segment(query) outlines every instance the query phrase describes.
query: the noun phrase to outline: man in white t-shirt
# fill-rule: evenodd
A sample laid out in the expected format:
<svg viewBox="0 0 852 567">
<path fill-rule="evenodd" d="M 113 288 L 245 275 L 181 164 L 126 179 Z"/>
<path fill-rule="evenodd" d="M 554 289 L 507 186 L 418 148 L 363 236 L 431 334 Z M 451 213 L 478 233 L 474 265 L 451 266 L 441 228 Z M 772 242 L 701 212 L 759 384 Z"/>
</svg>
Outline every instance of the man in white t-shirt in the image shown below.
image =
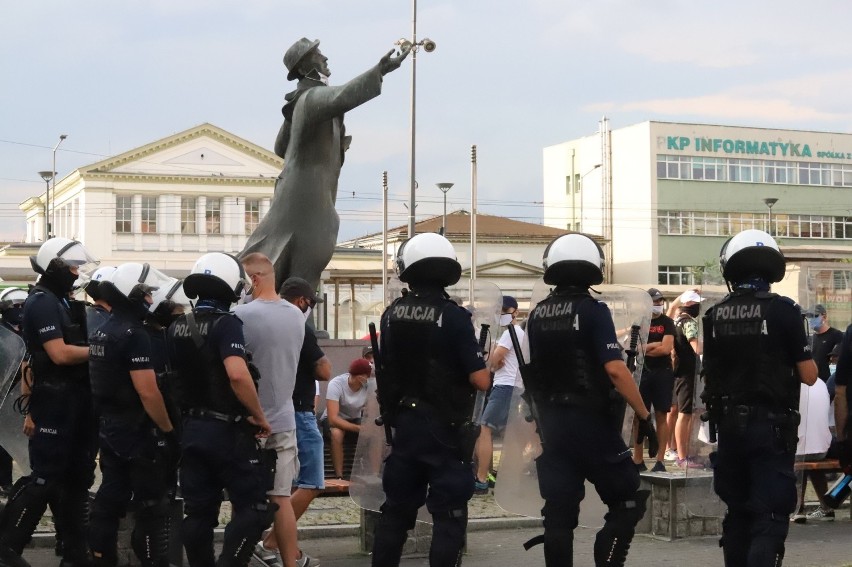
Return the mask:
<svg viewBox="0 0 852 567">
<path fill-rule="evenodd" d="M 477 463 L 475 494 L 484 494 L 488 492 L 490 470 L 493 454 L 493 436 L 502 432 L 506 425 L 514 387 L 518 381 L 518 363 L 508 330 L 505 330 L 489 356 L 488 363 L 494 375 L 492 388 L 480 420 L 480 434 L 475 447 L 475 454 Z M 517 302 L 513 296 L 503 296 L 502 314 L 511 314 L 514 327 L 519 341 L 523 341 L 524 331 L 514 321 L 518 306 Z"/>
<path fill-rule="evenodd" d="M 276 470 L 273 488 L 267 494 L 278 507 L 273 522 L 273 530 L 284 567 L 295 567 L 300 555 L 297 537 L 296 521 L 290 498 L 292 483 L 299 469 L 297 454 L 295 413 L 292 398 L 300 352 L 304 337 L 305 318 L 297 307 L 280 298 L 276 290 L 274 267 L 267 257 L 259 253 L 251 253 L 240 260 L 253 285 L 251 302 L 237 306 L 234 311 L 243 322 L 247 350 L 252 353 L 252 360 L 259 370 L 261 377 L 258 383 L 258 396 L 271 427 L 271 433 L 265 442 L 265 448 L 276 450 Z"/>
<path fill-rule="evenodd" d="M 829 420 L 831 412 L 830 398 L 825 381 L 817 380 L 811 387 L 801 383 L 800 390 L 800 404 L 799 409 L 801 420 L 798 429 L 798 443 L 796 451 L 796 460 L 805 461 L 819 461 L 825 458 L 832 441 L 832 436 L 829 426 Z M 804 471 L 797 510 L 792 518 L 795 523 L 804 523 L 808 520 L 834 520 L 834 512 L 822 499 L 827 490 L 827 480 L 823 471 Z M 804 495 L 809 477 L 820 502 L 819 508 L 809 514 L 804 514 Z"/>
<path fill-rule="evenodd" d="M 367 384 L 372 368 L 369 362 L 362 357 L 353 361 L 350 365 L 348 373 L 337 376 L 330 381 L 326 393 L 326 406 L 321 419 L 323 426 L 330 435 L 331 445 L 331 455 L 336 477 L 341 479 L 343 475 L 343 441 L 347 432 L 360 433 L 361 414 L 367 402 Z"/>
</svg>

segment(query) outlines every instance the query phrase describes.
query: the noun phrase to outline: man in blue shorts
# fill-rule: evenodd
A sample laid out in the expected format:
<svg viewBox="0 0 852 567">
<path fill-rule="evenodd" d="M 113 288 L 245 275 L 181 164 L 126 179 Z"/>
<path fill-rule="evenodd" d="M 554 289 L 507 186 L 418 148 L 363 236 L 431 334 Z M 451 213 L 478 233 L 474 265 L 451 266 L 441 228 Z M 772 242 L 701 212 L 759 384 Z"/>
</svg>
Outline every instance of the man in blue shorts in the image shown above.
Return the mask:
<svg viewBox="0 0 852 567">
<path fill-rule="evenodd" d="M 488 476 L 492 462 L 494 433 L 500 434 L 506 426 L 510 404 L 518 373 L 518 363 L 508 330 L 505 330 L 491 354 L 488 363 L 494 374 L 493 385 L 487 402 L 480 420 L 481 428 L 475 451 L 477 463 L 475 494 L 486 494 L 489 487 Z M 502 313 L 511 315 L 519 342 L 523 340 L 524 332 L 520 326 L 514 324 L 518 304 L 515 298 L 510 296 L 503 296 Z"/>
</svg>

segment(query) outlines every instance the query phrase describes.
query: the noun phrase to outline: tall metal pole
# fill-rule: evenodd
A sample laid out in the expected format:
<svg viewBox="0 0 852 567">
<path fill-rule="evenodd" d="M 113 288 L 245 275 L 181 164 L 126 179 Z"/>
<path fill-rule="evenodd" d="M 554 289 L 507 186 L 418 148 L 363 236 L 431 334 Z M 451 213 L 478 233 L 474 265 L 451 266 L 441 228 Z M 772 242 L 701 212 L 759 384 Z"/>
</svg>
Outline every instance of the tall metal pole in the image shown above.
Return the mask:
<svg viewBox="0 0 852 567">
<path fill-rule="evenodd" d="M 774 236 L 773 232 L 774 234 L 772 223 L 772 207 L 777 203 L 779 198 L 768 198 L 762 199 L 768 208 L 768 229 L 767 231 L 770 236 Z"/>
<path fill-rule="evenodd" d="M 416 82 L 417 38 L 416 34 L 417 0 L 412 0 L 412 47 L 411 54 L 412 58 L 411 87 L 410 130 L 410 188 L 409 211 L 408 236 L 410 238 L 414 236 L 415 224 L 415 191 L 416 187 L 415 174 L 416 119 Z"/>
<path fill-rule="evenodd" d="M 388 276 L 387 263 L 387 250 L 388 210 L 388 175 L 386 170 L 382 175 L 383 194 L 382 207 L 383 228 L 382 235 L 382 297 L 383 305 L 388 304 L 387 289 Z"/>
<path fill-rule="evenodd" d="M 48 238 L 53 237 L 52 229 L 55 218 L 55 200 L 56 196 L 55 194 L 56 172 L 56 153 L 58 148 L 67 137 L 67 134 L 61 134 L 59 141 L 53 149 L 53 166 L 52 170 L 54 173 L 52 180 L 53 189 L 52 187 L 53 199 L 54 201 L 52 210 L 50 212 L 50 218 L 48 224 Z M 50 201 L 48 198 L 48 207 L 50 207 Z"/>
<path fill-rule="evenodd" d="M 477 146 L 472 144 L 471 149 L 471 232 L 470 255 L 471 258 L 469 296 L 470 305 L 473 306 L 476 275 L 476 248 L 477 200 Z"/>
<path fill-rule="evenodd" d="M 443 195 L 443 210 L 442 229 L 442 233 L 446 238 L 447 232 L 447 192 L 453 187 L 454 183 L 444 182 L 436 184 L 438 188 L 442 191 Z"/>
<path fill-rule="evenodd" d="M 47 201 L 50 191 L 50 180 L 55 176 L 55 171 L 41 171 L 37 173 L 46 182 L 46 188 L 44 212 L 44 241 L 49 240 L 49 228 L 48 226 L 49 222 L 48 201 Z"/>
</svg>

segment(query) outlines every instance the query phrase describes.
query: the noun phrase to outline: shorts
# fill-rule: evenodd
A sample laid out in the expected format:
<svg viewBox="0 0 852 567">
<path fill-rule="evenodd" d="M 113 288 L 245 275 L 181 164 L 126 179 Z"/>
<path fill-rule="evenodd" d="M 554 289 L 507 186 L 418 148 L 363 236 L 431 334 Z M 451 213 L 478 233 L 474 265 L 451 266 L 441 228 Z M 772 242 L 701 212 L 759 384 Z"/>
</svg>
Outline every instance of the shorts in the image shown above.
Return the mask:
<svg viewBox="0 0 852 567">
<path fill-rule="evenodd" d="M 480 425 L 485 425 L 494 431 L 499 433 L 506 427 L 510 405 L 514 387 L 507 385 L 497 385 L 492 388 L 481 417 L 479 421 Z"/>
<path fill-rule="evenodd" d="M 641 377 L 639 387 L 640 393 L 647 409 L 651 411 L 652 405 L 655 412 L 669 413 L 672 404 L 674 381 L 674 373 L 669 367 L 655 370 L 644 370 Z"/>
<path fill-rule="evenodd" d="M 325 488 L 324 479 L 324 444 L 322 435 L 318 427 L 316 417 L 313 412 L 300 412 L 295 412 L 299 471 L 294 483 L 297 488 L 321 490 Z"/>
<path fill-rule="evenodd" d="M 674 396 L 677 402 L 677 407 L 679 412 L 685 414 L 692 414 L 693 410 L 694 396 L 694 391 L 695 375 L 689 376 L 677 376 L 674 381 Z"/>
<path fill-rule="evenodd" d="M 271 434 L 264 441 L 264 449 L 276 449 L 276 470 L 272 489 L 266 493 L 271 496 L 290 496 L 294 479 L 299 468 L 296 439 L 296 430 L 290 430 Z"/>
</svg>

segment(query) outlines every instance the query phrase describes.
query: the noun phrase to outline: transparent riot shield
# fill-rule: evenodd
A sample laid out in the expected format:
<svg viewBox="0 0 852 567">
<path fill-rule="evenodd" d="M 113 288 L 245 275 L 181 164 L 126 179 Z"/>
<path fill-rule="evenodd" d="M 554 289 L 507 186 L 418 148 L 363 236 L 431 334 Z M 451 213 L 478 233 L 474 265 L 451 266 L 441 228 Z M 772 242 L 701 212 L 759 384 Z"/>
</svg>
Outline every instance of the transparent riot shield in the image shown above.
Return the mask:
<svg viewBox="0 0 852 567">
<path fill-rule="evenodd" d="M 0 444 L 12 457 L 19 474 L 27 474 L 29 469 L 28 438 L 22 433 L 23 417 L 15 407 L 15 403 L 21 395 L 21 384 L 19 371 L 26 351 L 24 341 L 15 333 L 0 325 L 0 392 Z"/>
<path fill-rule="evenodd" d="M 709 423 L 706 404 L 703 398 L 705 383 L 700 358 L 696 368 L 693 390 L 693 411 L 690 423 L 690 433 L 687 445 L 687 461 L 680 465 L 686 478 L 684 493 L 684 502 L 689 516 L 697 518 L 723 518 L 727 507 L 715 492 L 712 466 L 710 460 L 710 454 L 716 450 L 717 444 L 716 434 Z M 704 334 L 712 330 L 703 328 L 703 318 L 707 311 L 724 297 L 724 293 L 701 293 L 702 301 L 700 305 L 699 326 L 699 352 L 703 353 Z"/>
<path fill-rule="evenodd" d="M 368 384 L 368 398 L 356 448 L 350 481 L 350 496 L 355 503 L 365 509 L 378 511 L 385 500 L 385 496 L 382 486 L 382 478 L 384 462 L 392 449 L 387 443 L 387 438 L 384 426 L 375 424 L 380 414 L 378 402 L 375 393 L 376 387 L 375 380 L 371 379 Z M 450 298 L 471 313 L 471 318 L 476 336 L 484 352 L 490 352 L 490 347 L 499 326 L 499 318 L 502 305 L 502 295 L 498 287 L 491 282 L 479 281 L 474 282 L 473 294 L 466 280 L 446 289 Z M 484 395 L 478 395 L 471 420 L 476 420 L 484 405 Z M 418 521 L 431 523 L 431 517 L 424 505 L 418 513 Z M 390 301 L 401 295 L 402 285 L 398 287 L 394 286 L 394 296 L 390 297 Z"/>
<path fill-rule="evenodd" d="M 509 512 L 535 518 L 540 517 L 544 502 L 540 495 L 535 460 L 542 452 L 540 439 L 528 404 L 522 397 L 523 390 L 517 387 L 513 394 L 508 422 L 503 443 L 503 452 L 497 481 L 495 485 L 495 499 L 499 506 Z M 651 313 L 651 298 L 644 289 L 605 285 L 594 288 L 601 292 L 601 296 L 593 295 L 596 299 L 604 302 L 610 309 L 618 338 L 624 350 L 624 355 L 637 383 L 641 374 L 643 346 L 647 339 Z M 602 526 L 607 507 L 600 499 L 592 484 L 587 481 L 585 485 L 585 497 L 581 505 L 579 521 L 581 527 L 596 528 Z M 540 279 L 533 288 L 530 311 L 549 294 L 550 288 Z M 625 403 L 622 431 L 625 443 L 629 446 L 633 422 L 633 411 Z M 527 334 L 521 349 L 525 361 L 529 360 L 529 346 L 526 340 Z"/>
</svg>

